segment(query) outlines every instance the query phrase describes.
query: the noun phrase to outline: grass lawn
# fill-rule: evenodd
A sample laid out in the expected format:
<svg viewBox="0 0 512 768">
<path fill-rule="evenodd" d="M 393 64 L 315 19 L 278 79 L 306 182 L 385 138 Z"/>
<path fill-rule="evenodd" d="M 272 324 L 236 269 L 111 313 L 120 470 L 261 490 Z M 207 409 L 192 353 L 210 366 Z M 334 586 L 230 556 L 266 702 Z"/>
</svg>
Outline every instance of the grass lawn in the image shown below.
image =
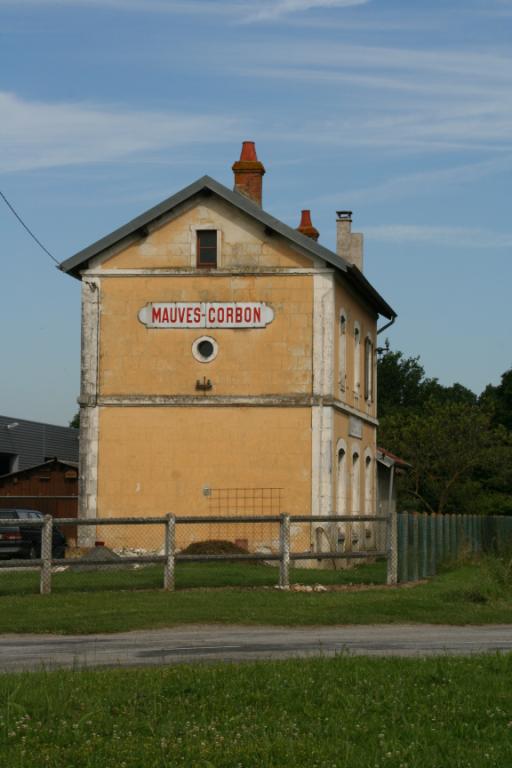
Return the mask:
<svg viewBox="0 0 512 768">
<path fill-rule="evenodd" d="M 61 574 L 71 579 L 67 585 L 55 578 L 55 592 L 48 596 L 20 593 L 0 595 L 0 632 L 85 633 L 113 632 L 163 627 L 186 623 L 223 623 L 288 625 L 397 623 L 412 622 L 458 624 L 512 623 L 512 592 L 509 573 L 492 561 L 464 566 L 441 574 L 430 582 L 409 588 L 389 589 L 376 588 L 359 591 L 314 593 L 287 593 L 265 588 L 245 589 L 234 586 L 223 589 L 182 589 L 170 594 L 154 588 L 156 584 L 148 584 L 148 589 L 121 589 L 114 579 L 124 577 L 122 572 L 108 574 L 110 589 L 104 584 L 107 574 Z M 228 577 L 225 564 L 194 566 L 186 564 L 178 575 L 178 584 L 192 586 L 196 579 L 203 584 L 207 568 L 210 584 L 225 584 Z M 381 564 L 343 572 L 321 572 L 325 584 L 328 577 L 355 581 L 369 578 L 364 568 L 375 568 L 375 577 Z M 317 571 L 293 573 L 293 580 L 320 580 Z M 76 584 L 76 591 L 71 588 L 73 579 L 79 576 L 92 581 Z M 153 578 L 149 569 L 136 572 L 143 580 Z M 231 577 L 236 585 L 238 569 L 252 566 L 233 566 Z M 13 579 L 27 574 L 1 574 L 2 578 Z M 274 584 L 275 570 L 268 568 Z M 253 567 L 266 574 L 267 568 Z M 89 591 L 84 590 L 84 583 L 89 583 Z"/>
<path fill-rule="evenodd" d="M 503 768 L 512 765 L 512 655 L 484 657 L 401 660 L 339 657 L 296 661 L 167 667 L 147 670 L 73 671 L 0 676 L 0 765 L 15 768 L 169 768 L 184 766 L 196 768 L 457 768 Z"/>
<path fill-rule="evenodd" d="M 279 571 L 277 567 L 244 563 L 216 562 L 212 563 L 181 563 L 176 566 L 176 589 L 228 587 L 251 587 L 274 586 L 278 583 Z M 83 591 L 87 592 L 124 589 L 129 590 L 138 590 L 161 589 L 163 584 L 163 566 L 149 566 L 138 569 L 129 568 L 82 571 L 70 570 L 52 575 L 52 592 L 59 593 Z M 307 569 L 290 569 L 290 581 L 305 584 L 359 584 L 363 583 L 386 584 L 386 565 L 384 561 L 372 564 L 365 564 L 351 570 Z M 39 594 L 39 570 L 11 573 L 7 570 L 0 572 L 0 596 L 18 594 Z"/>
</svg>

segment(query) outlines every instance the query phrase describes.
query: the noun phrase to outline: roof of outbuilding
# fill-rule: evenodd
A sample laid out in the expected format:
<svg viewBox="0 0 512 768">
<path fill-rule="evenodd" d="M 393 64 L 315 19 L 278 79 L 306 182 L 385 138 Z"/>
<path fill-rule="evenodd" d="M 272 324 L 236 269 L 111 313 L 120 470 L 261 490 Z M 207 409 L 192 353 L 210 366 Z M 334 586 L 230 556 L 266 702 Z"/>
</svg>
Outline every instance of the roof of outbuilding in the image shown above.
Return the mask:
<svg viewBox="0 0 512 768">
<path fill-rule="evenodd" d="M 55 457 L 44 462 L 11 472 L 0 476 L 1 481 L 38 469 L 47 468 L 51 465 L 58 464 L 78 470 L 79 466 L 78 462 L 73 462 Z"/>
<path fill-rule="evenodd" d="M 74 255 L 60 264 L 59 269 L 79 279 L 81 269 L 85 267 L 88 261 L 127 237 L 134 234 L 159 218 L 167 214 L 173 209 L 193 198 L 202 194 L 214 194 L 259 222 L 266 227 L 280 235 L 301 251 L 327 262 L 345 275 L 349 283 L 371 303 L 378 313 L 390 319 L 396 317 L 396 313 L 372 286 L 359 269 L 328 249 L 267 213 L 255 203 L 240 193 L 229 189 L 210 177 L 205 175 L 183 189 Z"/>
</svg>

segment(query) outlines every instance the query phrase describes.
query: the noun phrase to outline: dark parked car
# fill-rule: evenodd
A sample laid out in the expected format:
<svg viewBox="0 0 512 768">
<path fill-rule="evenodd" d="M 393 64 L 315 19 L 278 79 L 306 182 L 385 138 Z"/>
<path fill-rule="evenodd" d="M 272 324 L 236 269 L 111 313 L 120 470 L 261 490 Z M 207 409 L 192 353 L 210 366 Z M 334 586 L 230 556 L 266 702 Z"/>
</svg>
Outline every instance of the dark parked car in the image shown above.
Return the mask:
<svg viewBox="0 0 512 768">
<path fill-rule="evenodd" d="M 42 526 L 32 525 L 24 525 L 24 521 L 37 520 L 43 521 L 43 514 L 35 510 L 19 509 L 0 509 L 0 558 L 19 558 L 38 559 L 41 555 L 41 542 Z M 53 526 L 52 543 L 52 557 L 61 558 L 65 556 L 66 541 L 64 536 L 59 529 Z M 2 520 L 19 520 L 19 525 L 3 525 Z"/>
</svg>

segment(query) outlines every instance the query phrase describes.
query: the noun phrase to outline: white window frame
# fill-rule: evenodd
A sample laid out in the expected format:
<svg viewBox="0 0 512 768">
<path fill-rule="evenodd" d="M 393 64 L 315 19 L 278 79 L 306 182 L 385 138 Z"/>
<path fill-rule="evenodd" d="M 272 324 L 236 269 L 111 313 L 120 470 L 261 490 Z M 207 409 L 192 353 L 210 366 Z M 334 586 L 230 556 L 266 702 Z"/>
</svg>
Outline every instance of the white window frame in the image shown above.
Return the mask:
<svg viewBox="0 0 512 768">
<path fill-rule="evenodd" d="M 364 395 L 367 403 L 372 403 L 374 400 L 375 377 L 374 354 L 375 347 L 372 335 L 368 332 L 365 338 L 364 361 Z M 370 351 L 368 356 L 368 350 Z"/>
<path fill-rule="evenodd" d="M 217 269 L 221 267 L 222 262 L 221 257 L 222 231 L 217 225 L 211 224 L 198 224 L 190 226 L 191 237 L 190 260 L 190 265 L 192 268 L 207 272 L 209 268 L 207 267 L 197 267 L 197 231 L 214 230 L 217 232 L 217 266 L 210 269 Z"/>
<path fill-rule="evenodd" d="M 336 515 L 343 516 L 347 514 L 348 502 L 348 474 L 347 470 L 348 458 L 347 445 L 343 439 L 339 439 L 336 446 Z M 339 458 L 342 453 L 341 460 Z"/>
<path fill-rule="evenodd" d="M 346 391 L 347 369 L 347 337 L 348 315 L 344 308 L 340 310 L 338 321 L 338 366 L 339 390 L 342 395 L 344 395 Z"/>
<path fill-rule="evenodd" d="M 354 395 L 355 399 L 359 399 L 361 386 L 361 327 L 359 321 L 355 321 L 353 331 L 354 349 L 353 364 L 354 368 L 353 373 L 353 381 Z"/>
<path fill-rule="evenodd" d="M 361 493 L 361 474 L 360 470 L 361 462 L 361 454 L 359 446 L 353 446 L 351 453 L 351 515 L 360 515 Z"/>
</svg>

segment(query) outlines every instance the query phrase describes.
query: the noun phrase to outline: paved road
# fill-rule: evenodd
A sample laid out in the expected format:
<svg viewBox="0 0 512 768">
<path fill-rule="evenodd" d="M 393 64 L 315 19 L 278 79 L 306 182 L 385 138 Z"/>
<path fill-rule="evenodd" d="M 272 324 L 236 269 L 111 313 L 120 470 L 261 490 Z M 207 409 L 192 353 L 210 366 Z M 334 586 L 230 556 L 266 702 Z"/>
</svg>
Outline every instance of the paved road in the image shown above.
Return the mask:
<svg viewBox="0 0 512 768">
<path fill-rule="evenodd" d="M 512 650 L 512 625 L 476 626 L 459 627 L 428 625 L 386 625 L 289 628 L 285 627 L 189 625 L 175 628 L 104 635 L 68 636 L 42 635 L 0 635 L 0 671 L 7 672 L 43 668 L 101 666 L 142 666 L 204 661 L 239 661 L 259 659 L 277 659 L 318 655 L 330 656 L 343 652 L 356 655 L 383 656 L 411 656 L 441 654 L 465 654 Z"/>
</svg>

